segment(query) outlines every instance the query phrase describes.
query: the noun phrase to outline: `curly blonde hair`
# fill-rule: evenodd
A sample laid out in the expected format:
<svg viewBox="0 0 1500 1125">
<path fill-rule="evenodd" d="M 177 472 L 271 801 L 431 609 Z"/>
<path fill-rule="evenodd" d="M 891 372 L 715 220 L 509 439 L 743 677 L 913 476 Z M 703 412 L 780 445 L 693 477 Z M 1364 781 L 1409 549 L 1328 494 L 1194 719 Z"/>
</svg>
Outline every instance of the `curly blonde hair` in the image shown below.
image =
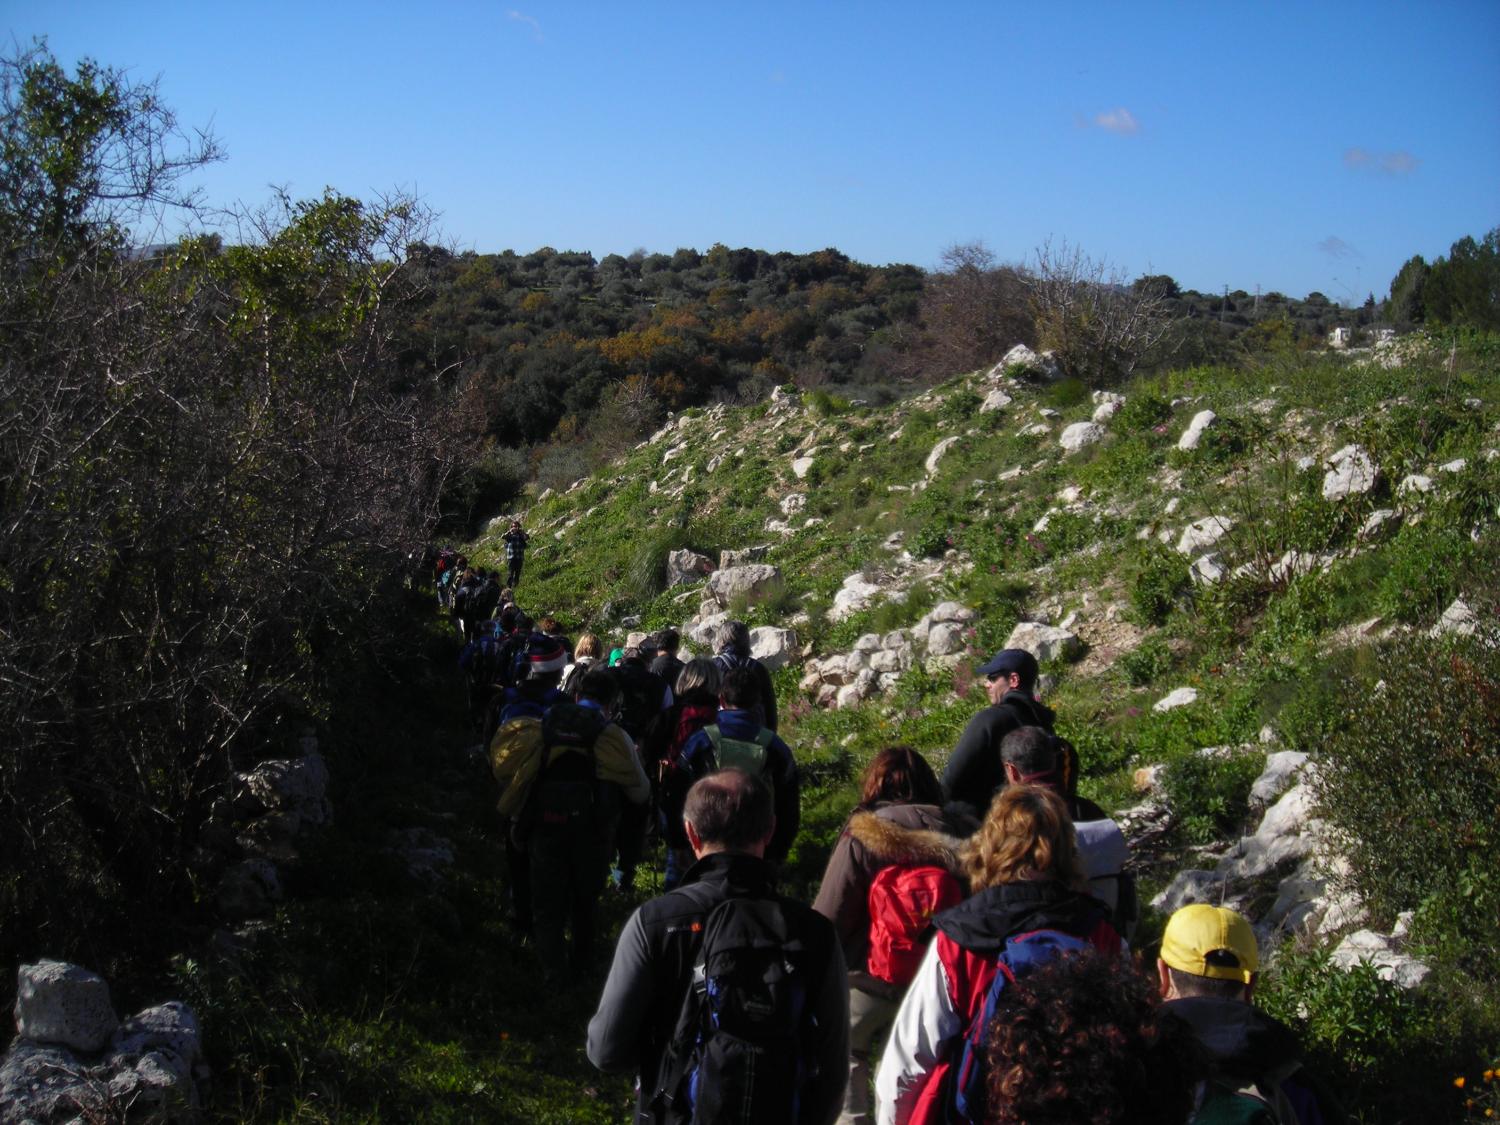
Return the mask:
<svg viewBox="0 0 1500 1125">
<path fill-rule="evenodd" d="M 973 892 L 1001 884 L 1030 880 L 1053 880 L 1082 891 L 1088 886 L 1076 843 L 1076 836 L 1064 801 L 1050 789 L 1035 785 L 1014 785 L 1006 787 L 994 800 L 980 829 L 967 843 L 960 857 Z"/>
</svg>

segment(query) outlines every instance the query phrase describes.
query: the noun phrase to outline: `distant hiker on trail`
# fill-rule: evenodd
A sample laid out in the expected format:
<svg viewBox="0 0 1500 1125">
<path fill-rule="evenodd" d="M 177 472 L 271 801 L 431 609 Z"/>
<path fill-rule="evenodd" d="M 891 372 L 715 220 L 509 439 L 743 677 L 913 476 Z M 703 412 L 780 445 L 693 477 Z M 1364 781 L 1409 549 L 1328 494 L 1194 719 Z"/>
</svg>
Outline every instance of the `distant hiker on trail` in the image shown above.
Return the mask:
<svg viewBox="0 0 1500 1125">
<path fill-rule="evenodd" d="M 687 791 L 695 779 L 682 760 L 682 750 L 694 734 L 716 721 L 722 676 L 718 665 L 711 659 L 699 657 L 687 663 L 677 677 L 674 686 L 674 705 L 667 718 L 668 746 L 658 765 L 656 792 L 659 812 L 659 824 L 666 850 L 664 889 L 675 889 L 693 859 L 683 826 L 681 814 Z"/>
<path fill-rule="evenodd" d="M 1208 1057 L 1211 1075 L 1194 1121 L 1206 1125 L 1220 1122 L 1261 1121 L 1280 1125 L 1338 1125 L 1347 1119 L 1335 1099 L 1300 1066 L 1298 1044 L 1292 1030 L 1254 1007 L 1252 1001 L 1259 965 L 1257 940 L 1248 921 L 1234 910 L 1205 904 L 1185 905 L 1170 917 L 1163 935 L 1156 971 L 1167 1010 L 1190 1025 Z"/>
<path fill-rule="evenodd" d="M 592 960 L 597 902 L 605 881 L 614 832 L 623 803 L 645 804 L 651 788 L 627 734 L 611 721 L 617 690 L 612 676 L 596 671 L 584 677 L 577 703 L 558 703 L 541 720 L 521 717 L 502 726 L 490 751 L 491 768 L 502 789 L 498 809 L 508 823 L 510 840 L 528 859 L 537 946 L 549 982 L 560 985 L 589 971 Z M 564 940 L 564 928 L 572 930 L 571 952 Z"/>
<path fill-rule="evenodd" d="M 513 519 L 508 530 L 502 537 L 508 569 L 506 585 L 514 589 L 519 583 L 524 561 L 524 555 L 528 540 L 519 519 Z"/>
<path fill-rule="evenodd" d="M 948 761 L 943 777 L 943 787 L 948 800 L 968 804 L 976 817 L 984 817 L 995 792 L 1006 783 L 1000 755 L 1000 744 L 1005 735 L 1022 726 L 1039 726 L 1051 733 L 1056 714 L 1035 699 L 1034 692 L 1039 673 L 1038 663 L 1032 654 L 1022 649 L 1005 649 L 975 671 L 986 679 L 990 705 L 976 714 L 966 726 Z"/>
<path fill-rule="evenodd" d="M 759 704 L 762 725 L 774 732 L 778 727 L 777 704 L 774 687 L 769 672 L 763 664 L 752 656 L 750 632 L 745 623 L 731 620 L 721 625 L 716 636 L 715 659 L 725 675 L 736 668 L 748 668 L 757 679 Z"/>
<path fill-rule="evenodd" d="M 813 908 L 833 921 L 850 975 L 850 1075 L 840 1125 L 868 1125 L 873 1121 L 872 1056 L 877 1060 L 901 999 L 932 935 L 931 916 L 961 901 L 966 891 L 958 855 L 962 843 L 979 825 L 961 813 L 945 816 L 939 782 L 925 758 L 912 747 L 896 746 L 879 751 L 871 760 L 863 776 L 860 801 L 833 848 Z"/>
<path fill-rule="evenodd" d="M 1190 1118 L 1205 1065 L 1190 1028 L 1168 1013 L 1148 975 L 1116 957 L 1091 950 L 1058 958 L 1033 970 L 1015 987 L 1002 989 L 987 1033 L 988 1125 L 1031 1125 L 1036 1122 L 1087 1122 L 1091 1125 L 1184 1125 Z"/>
<path fill-rule="evenodd" d="M 774 827 L 771 794 L 761 781 L 735 769 L 699 779 L 686 797 L 685 830 L 696 859 L 679 888 L 641 905 L 625 924 L 587 1039 L 587 1057 L 602 1071 L 637 1075 L 636 1123 L 650 1125 L 693 1121 L 758 1122 L 792 1125 L 828 1125 L 837 1118 L 845 1085 L 848 1018 L 844 964 L 831 925 L 807 906 L 775 893 L 772 870 L 762 858 Z"/>
<path fill-rule="evenodd" d="M 775 866 L 783 863 L 800 825 L 800 779 L 792 751 L 783 740 L 760 722 L 760 682 L 751 668 L 738 666 L 723 676 L 719 696 L 719 708 L 714 722 L 695 733 L 682 747 L 680 759 L 683 768 L 695 779 L 722 768 L 734 766 L 765 780 L 772 789 L 776 815 L 775 832 L 765 850 L 765 858 Z M 667 809 L 667 816 L 681 816 L 681 809 Z"/>
<path fill-rule="evenodd" d="M 966 843 L 962 858 L 973 896 L 935 917 L 936 933 L 901 1004 L 876 1077 L 877 1119 L 882 1125 L 984 1120 L 986 1012 L 1014 975 L 1021 978 L 1031 965 L 1048 961 L 1061 951 L 1091 946 L 1117 956 L 1123 947 L 1103 904 L 1089 894 L 1074 840 L 1074 832 L 1062 800 L 1048 789 L 1025 785 L 1009 787 L 995 800 L 977 834 Z"/>
</svg>

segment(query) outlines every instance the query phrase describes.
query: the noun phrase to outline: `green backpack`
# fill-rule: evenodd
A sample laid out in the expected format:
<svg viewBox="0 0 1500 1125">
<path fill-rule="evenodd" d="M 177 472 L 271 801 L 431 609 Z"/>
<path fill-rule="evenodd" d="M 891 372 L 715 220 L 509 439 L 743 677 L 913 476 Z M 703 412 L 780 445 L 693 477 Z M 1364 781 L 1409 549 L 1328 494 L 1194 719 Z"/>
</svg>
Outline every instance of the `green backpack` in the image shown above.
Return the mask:
<svg viewBox="0 0 1500 1125">
<path fill-rule="evenodd" d="M 1298 1125 L 1299 1119 L 1294 1107 L 1282 1089 L 1282 1082 L 1300 1067 L 1300 1063 L 1292 1062 L 1256 1079 L 1248 1082 L 1236 1076 L 1217 1074 L 1206 1081 L 1202 1103 L 1191 1121 L 1193 1125 Z"/>
<path fill-rule="evenodd" d="M 724 737 L 715 723 L 704 728 L 712 744 L 718 768 L 737 768 L 755 777 L 764 776 L 766 769 L 769 745 L 776 736 L 774 732 L 767 728 L 761 727 L 752 741 Z"/>
</svg>

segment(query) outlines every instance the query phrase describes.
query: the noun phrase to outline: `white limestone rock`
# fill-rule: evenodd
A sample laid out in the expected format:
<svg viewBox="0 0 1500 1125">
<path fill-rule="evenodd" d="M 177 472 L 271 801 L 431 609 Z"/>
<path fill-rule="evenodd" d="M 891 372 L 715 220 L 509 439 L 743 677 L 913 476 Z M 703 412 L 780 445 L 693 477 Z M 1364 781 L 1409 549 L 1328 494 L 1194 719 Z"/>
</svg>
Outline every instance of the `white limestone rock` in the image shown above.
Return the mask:
<svg viewBox="0 0 1500 1125">
<path fill-rule="evenodd" d="M 1103 426 L 1093 422 L 1079 422 L 1066 426 L 1059 438 L 1059 443 L 1066 453 L 1075 453 L 1102 440 L 1107 432 Z"/>
<path fill-rule="evenodd" d="M 1462 473 L 1467 467 L 1468 461 L 1463 458 L 1458 458 L 1438 466 L 1440 472 L 1452 474 Z"/>
<path fill-rule="evenodd" d="M 831 621 L 840 621 L 869 606 L 875 599 L 883 594 L 882 587 L 865 579 L 862 573 L 854 573 L 845 579 L 840 589 L 835 595 L 833 603 L 828 615 Z"/>
<path fill-rule="evenodd" d="M 302 823 L 317 824 L 326 823 L 331 815 L 327 795 L 329 772 L 322 754 L 313 753 L 290 759 L 273 759 L 261 762 L 248 773 L 239 775 L 238 780 L 245 791 L 266 809 L 294 814 Z"/>
<path fill-rule="evenodd" d="M 778 567 L 762 563 L 720 569 L 710 576 L 707 583 L 707 591 L 721 607 L 728 607 L 736 599 L 742 597 L 753 600 L 766 596 L 781 583 L 781 574 Z"/>
<path fill-rule="evenodd" d="M 743 548 L 721 550 L 718 567 L 721 569 L 763 562 L 767 556 L 770 549 L 770 544 L 762 544 Z"/>
<path fill-rule="evenodd" d="M 86 1067 L 66 1048 L 37 1044 L 23 1037 L 13 1043 L 0 1062 L 0 1120 L 7 1125 L 36 1125 L 53 1122 L 81 1123 L 117 1119 L 109 1113 L 109 1092 L 106 1080 L 92 1068 Z"/>
<path fill-rule="evenodd" d="M 1426 964 L 1402 951 L 1396 938 L 1369 930 L 1361 930 L 1346 935 L 1330 956 L 1330 963 L 1348 971 L 1360 963 L 1370 964 L 1382 979 L 1393 982 L 1406 991 L 1420 987 L 1432 971 Z"/>
<path fill-rule="evenodd" d="M 1444 611 L 1439 620 L 1429 632 L 1430 636 L 1437 637 L 1448 635 L 1472 636 L 1477 630 L 1480 622 L 1477 613 L 1461 598 L 1451 603 Z"/>
<path fill-rule="evenodd" d="M 1215 545 L 1235 527 L 1235 521 L 1230 517 L 1219 515 L 1211 515 L 1190 523 L 1184 528 L 1177 542 L 1176 549 L 1179 554 L 1191 555 Z"/>
<path fill-rule="evenodd" d="M 1309 756 L 1304 752 L 1284 750 L 1273 752 L 1267 755 L 1264 769 L 1252 786 L 1249 797 L 1252 806 L 1268 806 L 1296 783 L 1297 778 L 1309 760 Z"/>
<path fill-rule="evenodd" d="M 1436 487 L 1432 478 L 1423 474 L 1407 474 L 1397 486 L 1397 496 L 1404 496 L 1429 493 Z"/>
<path fill-rule="evenodd" d="M 1095 405 L 1095 409 L 1091 417 L 1092 422 L 1102 425 L 1107 424 L 1120 410 L 1124 404 L 1124 396 L 1108 391 L 1094 391 L 1091 399 Z"/>
<path fill-rule="evenodd" d="M 1329 460 L 1329 466 L 1325 474 L 1322 487 L 1322 494 L 1325 500 L 1334 501 L 1351 496 L 1366 494 L 1374 488 L 1380 477 L 1379 468 L 1369 453 L 1359 445 L 1349 444 L 1337 451 Z"/>
<path fill-rule="evenodd" d="M 1216 552 L 1201 556 L 1189 566 L 1189 574 L 1192 581 L 1199 585 L 1213 585 L 1223 580 L 1227 571 Z"/>
<path fill-rule="evenodd" d="M 1153 712 L 1162 713 L 1196 703 L 1198 696 L 1197 690 L 1191 687 L 1184 687 L 1173 690 L 1153 704 Z"/>
<path fill-rule="evenodd" d="M 769 671 L 773 672 L 793 662 L 797 658 L 798 644 L 795 632 L 789 629 L 770 626 L 757 626 L 751 630 L 751 655 L 762 663 Z"/>
<path fill-rule="evenodd" d="M 1077 635 L 1069 630 L 1034 622 L 1021 622 L 1013 630 L 1002 647 L 1023 649 L 1029 652 L 1042 664 L 1058 659 L 1074 660 L 1083 655 L 1085 645 Z"/>
<path fill-rule="evenodd" d="M 691 584 L 700 580 L 715 569 L 713 561 L 705 555 L 686 549 L 668 551 L 667 560 L 667 585 L 669 589 L 681 585 Z"/>
<path fill-rule="evenodd" d="M 1195 414 L 1188 426 L 1179 437 L 1177 448 L 1182 451 L 1191 451 L 1197 449 L 1202 439 L 1204 433 L 1218 421 L 1218 417 L 1214 411 L 1206 409 Z"/>
<path fill-rule="evenodd" d="M 805 479 L 814 464 L 815 459 L 811 456 L 805 456 L 794 459 L 791 463 L 791 469 L 796 478 L 800 480 Z"/>
<path fill-rule="evenodd" d="M 1019 344 L 1008 351 L 997 366 L 1004 375 L 1014 378 L 1029 378 L 1050 381 L 1057 379 L 1062 374 L 1051 352 L 1037 353 L 1025 345 Z"/>
<path fill-rule="evenodd" d="M 999 411 L 1007 407 L 1013 402 L 1013 398 L 1003 390 L 997 388 L 992 390 L 987 394 L 979 408 L 981 414 Z"/>
<path fill-rule="evenodd" d="M 950 622 L 940 622 L 932 626 L 928 633 L 927 651 L 930 656 L 949 656 L 961 653 L 966 649 L 965 634 L 966 630 L 963 625 Z"/>
<path fill-rule="evenodd" d="M 108 983 L 99 975 L 73 964 L 45 959 L 33 964 L 22 964 L 18 971 L 14 1016 L 18 1035 L 30 1040 L 91 1053 L 101 1051 L 121 1024 L 111 1002 Z"/>
<path fill-rule="evenodd" d="M 952 435 L 942 439 L 937 443 L 929 454 L 924 465 L 926 474 L 930 477 L 936 474 L 940 463 L 946 453 L 961 439 L 959 435 Z"/>
<path fill-rule="evenodd" d="M 1392 509 L 1377 509 L 1368 516 L 1362 525 L 1357 535 L 1362 539 L 1371 539 L 1395 528 L 1400 522 L 1401 518 L 1399 513 Z"/>
<path fill-rule="evenodd" d="M 779 506 L 783 514 L 789 518 L 801 512 L 807 504 L 807 495 L 802 493 L 789 493 L 780 500 Z"/>
</svg>

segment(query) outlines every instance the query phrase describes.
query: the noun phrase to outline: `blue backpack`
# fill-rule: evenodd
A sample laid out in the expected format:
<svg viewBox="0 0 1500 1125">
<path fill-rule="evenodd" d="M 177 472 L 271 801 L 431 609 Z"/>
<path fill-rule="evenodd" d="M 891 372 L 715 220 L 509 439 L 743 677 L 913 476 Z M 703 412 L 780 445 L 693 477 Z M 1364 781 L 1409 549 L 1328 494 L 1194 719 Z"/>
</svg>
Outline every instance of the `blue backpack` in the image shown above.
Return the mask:
<svg viewBox="0 0 1500 1125">
<path fill-rule="evenodd" d="M 967 1123 L 985 1121 L 987 1103 L 985 1062 L 987 1030 L 995 1015 L 1000 997 L 1006 987 L 1059 956 L 1079 953 L 1094 947 L 1089 939 L 1068 934 L 1056 929 L 1043 928 L 1010 936 L 997 956 L 996 970 L 982 1006 L 966 1032 L 953 1074 L 947 1116 L 948 1121 Z"/>
</svg>

